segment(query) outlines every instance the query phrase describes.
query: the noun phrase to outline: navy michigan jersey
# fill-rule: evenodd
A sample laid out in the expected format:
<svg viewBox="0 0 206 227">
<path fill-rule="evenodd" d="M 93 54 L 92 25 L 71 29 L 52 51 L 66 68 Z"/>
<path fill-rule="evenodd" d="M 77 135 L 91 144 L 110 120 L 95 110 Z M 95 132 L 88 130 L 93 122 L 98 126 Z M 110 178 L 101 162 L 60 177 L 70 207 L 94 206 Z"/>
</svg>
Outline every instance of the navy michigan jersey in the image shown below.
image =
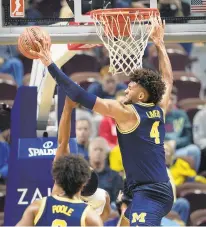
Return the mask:
<svg viewBox="0 0 206 227">
<path fill-rule="evenodd" d="M 85 204 L 83 201 L 79 200 L 74 200 L 67 198 L 56 196 L 50 196 L 48 197 L 44 197 L 41 204 L 40 208 L 35 218 L 34 222 L 35 226 L 59 226 L 63 227 L 70 226 L 85 226 L 85 221 L 86 213 L 89 207 L 89 205 Z"/>
<path fill-rule="evenodd" d="M 119 144 L 122 156 L 122 159 L 126 174 L 127 182 L 128 189 L 131 189 L 138 185 L 161 182 L 168 182 L 169 179 L 167 174 L 165 161 L 164 140 L 165 136 L 164 117 L 163 111 L 160 107 L 155 105 L 151 103 L 139 103 L 131 105 L 131 106 L 136 114 L 138 120 L 136 125 L 129 131 L 124 131 L 120 130 L 117 125 L 117 132 Z"/>
</svg>

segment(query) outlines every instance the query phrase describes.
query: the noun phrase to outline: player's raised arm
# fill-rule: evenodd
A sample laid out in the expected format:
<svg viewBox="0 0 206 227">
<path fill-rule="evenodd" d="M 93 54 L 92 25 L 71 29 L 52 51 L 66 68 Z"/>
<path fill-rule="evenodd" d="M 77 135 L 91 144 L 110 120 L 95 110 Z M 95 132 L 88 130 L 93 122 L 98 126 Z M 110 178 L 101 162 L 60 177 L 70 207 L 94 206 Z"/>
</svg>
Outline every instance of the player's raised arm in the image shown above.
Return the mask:
<svg viewBox="0 0 206 227">
<path fill-rule="evenodd" d="M 115 100 L 113 100 L 101 99 L 94 95 L 89 93 L 83 89 L 74 82 L 65 74 L 52 62 L 50 50 L 48 41 L 43 39 L 42 44 L 42 45 L 38 42 L 36 41 L 40 51 L 38 52 L 31 51 L 32 54 L 35 55 L 40 58 L 40 59 L 45 66 L 47 66 L 49 71 L 52 76 L 57 82 L 61 89 L 63 89 L 68 97 L 75 102 L 79 103 L 83 106 L 96 112 L 100 113 L 101 115 L 113 117 L 118 122 L 120 122 L 128 120 L 129 118 L 134 116 L 134 111 L 130 110 L 132 109 L 126 105 L 124 105 Z"/>
<path fill-rule="evenodd" d="M 154 27 L 154 29 L 150 37 L 156 47 L 158 55 L 159 61 L 159 68 L 161 75 L 162 76 L 166 86 L 166 90 L 164 95 L 159 105 L 160 105 L 161 108 L 166 112 L 168 106 L 169 100 L 169 99 L 173 85 L 173 76 L 171 64 L 165 47 L 164 42 L 164 32 L 165 24 L 164 20 L 162 23 L 161 18 L 160 18 L 156 20 L 158 21 L 154 21 L 158 24 Z"/>
<path fill-rule="evenodd" d="M 55 158 L 54 161 L 59 157 L 68 155 L 70 152 L 69 148 L 68 143 L 70 137 L 71 125 L 71 117 L 73 108 L 75 108 L 76 104 L 72 100 L 67 97 L 66 96 L 65 102 L 59 126 L 58 133 L 58 145 Z"/>
</svg>

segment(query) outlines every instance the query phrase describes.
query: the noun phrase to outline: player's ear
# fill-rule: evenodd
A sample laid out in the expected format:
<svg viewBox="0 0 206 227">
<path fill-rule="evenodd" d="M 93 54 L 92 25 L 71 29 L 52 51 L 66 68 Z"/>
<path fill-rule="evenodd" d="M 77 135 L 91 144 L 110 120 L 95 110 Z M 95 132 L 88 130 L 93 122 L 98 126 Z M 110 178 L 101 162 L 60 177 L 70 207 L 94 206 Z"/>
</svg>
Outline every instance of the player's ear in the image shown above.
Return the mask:
<svg viewBox="0 0 206 227">
<path fill-rule="evenodd" d="M 145 96 L 144 92 L 140 92 L 139 96 L 139 100 L 142 101 L 144 100 Z"/>
</svg>

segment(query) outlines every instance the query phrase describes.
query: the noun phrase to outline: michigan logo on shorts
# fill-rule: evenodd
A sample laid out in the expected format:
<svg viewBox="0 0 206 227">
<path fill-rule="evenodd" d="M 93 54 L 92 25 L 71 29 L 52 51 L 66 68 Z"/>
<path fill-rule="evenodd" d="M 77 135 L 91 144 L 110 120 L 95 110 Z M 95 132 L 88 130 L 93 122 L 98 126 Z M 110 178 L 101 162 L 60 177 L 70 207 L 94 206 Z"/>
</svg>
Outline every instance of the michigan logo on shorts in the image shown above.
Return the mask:
<svg viewBox="0 0 206 227">
<path fill-rule="evenodd" d="M 139 214 L 135 212 L 135 213 L 132 214 L 132 223 L 140 222 L 141 223 L 145 223 L 145 218 L 147 214 L 143 212 Z"/>
<path fill-rule="evenodd" d="M 20 17 L 24 17 L 25 15 L 25 11 L 24 0 L 10 0 L 10 17 L 16 18 Z"/>
</svg>

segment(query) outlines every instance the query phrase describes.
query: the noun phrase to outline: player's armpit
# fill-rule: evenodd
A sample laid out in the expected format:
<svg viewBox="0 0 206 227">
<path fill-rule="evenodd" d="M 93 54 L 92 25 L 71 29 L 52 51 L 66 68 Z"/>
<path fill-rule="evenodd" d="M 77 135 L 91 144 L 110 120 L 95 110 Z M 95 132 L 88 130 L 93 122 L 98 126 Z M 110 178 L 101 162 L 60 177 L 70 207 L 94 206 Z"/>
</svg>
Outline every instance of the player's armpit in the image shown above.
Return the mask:
<svg viewBox="0 0 206 227">
<path fill-rule="evenodd" d="M 104 116 L 108 116 L 113 118 L 118 122 L 122 122 L 127 121 L 134 118 L 135 116 L 135 115 L 131 108 L 127 105 L 125 105 L 121 103 L 116 100 L 105 99 L 97 98 L 93 109 L 95 112 L 99 113 Z"/>
<path fill-rule="evenodd" d="M 41 204 L 39 199 L 39 201 L 36 201 L 32 203 L 32 204 L 28 206 L 24 212 L 24 213 L 21 219 L 16 225 L 17 226 L 34 226 L 34 222 L 36 214 L 37 214 Z"/>
<path fill-rule="evenodd" d="M 87 213 L 85 220 L 85 225 L 88 226 L 100 226 L 102 227 L 103 225 L 103 223 L 99 215 L 98 215 L 92 208 L 88 210 Z"/>
</svg>

